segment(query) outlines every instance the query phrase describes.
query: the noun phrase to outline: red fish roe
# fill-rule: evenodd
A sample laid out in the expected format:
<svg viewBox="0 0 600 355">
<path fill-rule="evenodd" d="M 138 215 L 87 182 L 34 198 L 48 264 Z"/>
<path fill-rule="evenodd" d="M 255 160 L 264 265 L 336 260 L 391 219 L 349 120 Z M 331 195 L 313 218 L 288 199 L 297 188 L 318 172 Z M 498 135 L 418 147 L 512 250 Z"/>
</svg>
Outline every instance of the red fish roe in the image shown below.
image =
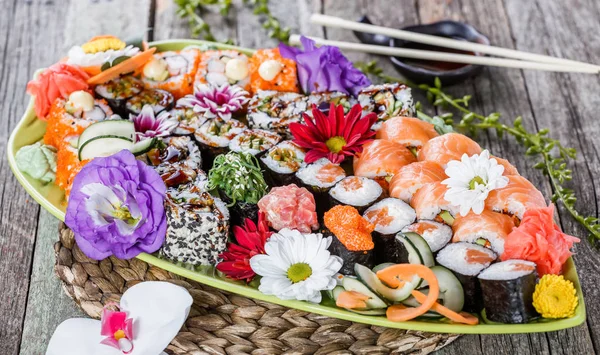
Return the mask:
<svg viewBox="0 0 600 355">
<path fill-rule="evenodd" d="M 349 251 L 359 251 L 372 250 L 374 245 L 371 234 L 375 228 L 375 226 L 362 217 L 358 212 L 356 208 L 349 206 L 337 205 L 324 214 L 324 221 L 325 225 Z"/>
</svg>

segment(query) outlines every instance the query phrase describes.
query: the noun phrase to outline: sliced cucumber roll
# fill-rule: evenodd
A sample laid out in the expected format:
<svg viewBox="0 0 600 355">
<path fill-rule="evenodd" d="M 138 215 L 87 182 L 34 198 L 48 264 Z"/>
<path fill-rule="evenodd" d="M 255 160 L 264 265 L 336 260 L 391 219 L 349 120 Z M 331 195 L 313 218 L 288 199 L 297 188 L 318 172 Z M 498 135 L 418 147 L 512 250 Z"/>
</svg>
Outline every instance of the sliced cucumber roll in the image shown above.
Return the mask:
<svg viewBox="0 0 600 355">
<path fill-rule="evenodd" d="M 385 302 L 374 293 L 364 284 L 358 280 L 354 278 L 349 277 L 345 277 L 342 281 L 343 288 L 347 291 L 354 291 L 362 294 L 370 298 L 364 302 L 368 305 L 366 310 L 383 308 L 387 308 L 387 303 Z"/>
<path fill-rule="evenodd" d="M 131 150 L 134 155 L 140 155 L 146 153 L 152 149 L 157 145 L 158 139 L 156 138 L 149 138 L 151 139 L 146 139 L 141 141 L 134 144 Z"/>
<path fill-rule="evenodd" d="M 106 157 L 114 154 L 124 149 L 131 150 L 135 144 L 132 141 L 126 138 L 118 136 L 99 136 L 86 141 L 83 145 L 79 147 L 78 156 L 80 161 L 91 159 L 98 157 Z"/>
<path fill-rule="evenodd" d="M 399 302 L 404 300 L 409 297 L 420 281 L 420 277 L 416 276 L 410 282 L 406 282 L 401 288 L 391 288 L 383 284 L 376 274 L 368 268 L 359 264 L 355 264 L 355 272 L 359 279 L 371 290 L 386 299 L 393 302 Z"/>
<path fill-rule="evenodd" d="M 398 241 L 400 241 L 408 251 L 408 260 L 410 264 L 421 264 L 426 266 L 431 267 L 435 265 L 435 260 L 432 252 L 427 242 L 419 234 L 412 232 L 407 232 L 405 233 L 398 233 L 396 237 Z"/>
<path fill-rule="evenodd" d="M 88 141 L 95 138 L 104 136 L 123 137 L 133 142 L 135 137 L 135 130 L 133 122 L 126 120 L 105 120 L 94 123 L 86 128 L 79 137 L 78 146 L 81 147 Z"/>
</svg>

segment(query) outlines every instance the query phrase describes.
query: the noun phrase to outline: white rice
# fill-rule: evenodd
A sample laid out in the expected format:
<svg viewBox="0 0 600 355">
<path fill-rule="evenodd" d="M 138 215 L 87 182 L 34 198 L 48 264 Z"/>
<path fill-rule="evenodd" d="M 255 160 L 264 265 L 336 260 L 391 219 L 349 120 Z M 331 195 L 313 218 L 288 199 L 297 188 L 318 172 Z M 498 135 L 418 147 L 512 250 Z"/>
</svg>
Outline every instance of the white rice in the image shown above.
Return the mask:
<svg viewBox="0 0 600 355">
<path fill-rule="evenodd" d="M 233 125 L 229 131 L 225 134 L 221 136 L 212 134 L 208 131 L 211 126 L 212 120 L 205 122 L 200 128 L 196 130 L 195 135 L 196 139 L 200 142 L 210 146 L 217 147 L 227 147 L 232 139 L 246 129 L 244 124 L 236 120 L 232 120 L 226 121 Z"/>
<path fill-rule="evenodd" d="M 398 232 L 403 228 L 413 223 L 416 218 L 416 214 L 413 208 L 403 201 L 395 198 L 386 198 L 376 203 L 367 209 L 363 215 L 363 217 L 371 223 L 375 224 L 375 231 L 381 234 L 386 235 L 394 234 Z M 387 207 L 387 215 L 392 218 L 392 222 L 387 225 L 381 225 L 376 223 L 376 212 Z M 370 214 L 372 218 L 368 218 Z"/>
<path fill-rule="evenodd" d="M 279 135 L 270 131 L 263 130 L 257 129 L 252 130 L 246 130 L 234 137 L 229 143 L 229 149 L 235 152 L 242 152 L 251 154 L 256 155 L 264 151 L 273 147 L 280 139 Z M 241 140 L 252 135 L 257 136 L 261 136 L 264 141 L 259 149 L 242 147 Z"/>
<path fill-rule="evenodd" d="M 457 273 L 468 276 L 474 276 L 478 274 L 489 266 L 491 262 L 478 263 L 474 262 L 467 262 L 467 251 L 471 249 L 488 254 L 494 261 L 496 258 L 496 254 L 491 250 L 482 246 L 475 244 L 463 242 L 459 242 L 457 243 L 451 243 L 439 251 L 437 255 L 436 260 L 439 264 Z"/>
<path fill-rule="evenodd" d="M 484 280 L 513 280 L 530 274 L 536 271 L 536 264 L 532 262 L 523 260 L 509 260 L 493 264 L 488 268 L 483 271 L 479 274 L 478 278 Z M 516 270 L 516 268 L 521 265 L 525 266 L 525 270 Z"/>
<path fill-rule="evenodd" d="M 261 156 L 262 162 L 272 171 L 276 173 L 283 174 L 289 174 L 294 173 L 299 169 L 294 166 L 300 166 L 304 160 L 305 156 L 305 152 L 297 145 L 290 141 L 283 141 L 278 144 L 270 149 L 265 155 Z M 295 163 L 291 162 L 285 162 L 277 161 L 272 158 L 271 154 L 274 150 L 279 148 L 293 151 L 297 160 Z"/>
<path fill-rule="evenodd" d="M 423 233 L 419 233 L 428 244 L 432 252 L 436 252 L 441 249 L 448 244 L 452 236 L 452 229 L 448 225 L 431 220 L 420 220 L 416 223 L 412 224 L 402 229 L 402 232 L 416 232 L 420 223 L 426 223 L 432 226 L 434 229 L 426 229 Z"/>
<path fill-rule="evenodd" d="M 341 174 L 336 177 L 334 181 L 330 182 L 324 182 L 317 178 L 317 175 L 320 169 L 324 166 L 332 163 L 326 158 L 322 158 L 311 164 L 303 163 L 302 167 L 296 173 L 296 177 L 300 179 L 303 183 L 309 186 L 316 186 L 320 188 L 328 188 L 333 186 L 345 177 L 345 174 Z"/>
<path fill-rule="evenodd" d="M 373 180 L 364 177 L 350 176 L 343 179 L 334 186 L 329 193 L 333 198 L 343 204 L 354 206 L 366 206 L 374 201 L 382 194 L 383 190 L 379 184 Z M 357 189 L 352 189 L 347 185 L 354 180 L 358 178 L 361 182 L 361 187 Z"/>
<path fill-rule="evenodd" d="M 445 202 L 445 203 L 429 206 L 421 208 L 417 211 L 417 215 L 418 219 L 432 220 L 436 218 L 442 211 L 448 211 L 454 218 L 459 212 L 459 208 L 456 206 L 454 206 L 442 199 L 437 202 Z"/>
<path fill-rule="evenodd" d="M 470 234 L 464 235 L 459 239 L 462 242 L 476 243 L 479 238 L 489 241 L 491 249 L 498 255 L 503 254 L 504 250 L 504 245 L 505 241 L 503 237 L 499 235 L 498 231 L 492 230 L 480 229 Z"/>
</svg>

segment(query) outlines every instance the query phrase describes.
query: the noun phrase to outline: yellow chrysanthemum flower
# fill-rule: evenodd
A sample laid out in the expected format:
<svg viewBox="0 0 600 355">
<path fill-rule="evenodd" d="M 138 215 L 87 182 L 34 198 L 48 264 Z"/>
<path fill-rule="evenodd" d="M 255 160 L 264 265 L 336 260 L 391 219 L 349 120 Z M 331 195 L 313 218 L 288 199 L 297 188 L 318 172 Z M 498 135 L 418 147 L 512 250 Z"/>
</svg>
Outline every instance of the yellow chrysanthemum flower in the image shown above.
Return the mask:
<svg viewBox="0 0 600 355">
<path fill-rule="evenodd" d="M 563 276 L 550 274 L 545 274 L 540 280 L 535 289 L 533 296 L 533 305 L 538 312 L 545 318 L 564 318 L 573 316 L 578 303 L 578 299 L 576 293 L 573 283 L 569 280 L 565 280 Z"/>
<path fill-rule="evenodd" d="M 108 50 L 120 50 L 126 47 L 126 43 L 115 37 L 111 36 L 103 36 L 95 38 L 84 44 L 81 47 L 85 53 L 92 54 L 100 52 L 104 52 Z"/>
</svg>

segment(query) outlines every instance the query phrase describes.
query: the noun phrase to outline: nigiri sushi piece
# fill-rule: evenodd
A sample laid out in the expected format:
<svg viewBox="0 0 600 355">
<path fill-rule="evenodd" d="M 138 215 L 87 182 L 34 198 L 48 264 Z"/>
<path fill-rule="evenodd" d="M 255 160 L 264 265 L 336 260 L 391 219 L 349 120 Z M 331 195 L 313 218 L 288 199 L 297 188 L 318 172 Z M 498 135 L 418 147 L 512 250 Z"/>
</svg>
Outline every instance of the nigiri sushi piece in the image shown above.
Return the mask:
<svg viewBox="0 0 600 355">
<path fill-rule="evenodd" d="M 433 182 L 425 185 L 418 190 L 413 196 L 409 204 L 415 209 L 417 215 L 417 219 L 434 220 L 451 224 L 455 216 L 458 215 L 458 208 L 450 204 L 444 197 L 444 195 L 447 191 L 447 186 L 439 182 Z"/>
<path fill-rule="evenodd" d="M 491 191 L 488 196 L 485 203 L 485 208 L 498 212 L 506 213 L 517 217 L 521 220 L 526 210 L 532 207 L 546 207 L 546 202 L 544 197 L 540 191 L 529 181 L 524 177 L 517 175 L 508 175 L 509 182 L 505 187 Z"/>
<path fill-rule="evenodd" d="M 431 161 L 422 161 L 407 165 L 398 170 L 398 171 L 391 180 L 389 186 L 389 193 L 391 197 L 398 198 L 406 202 L 409 202 L 415 193 L 423 186 L 430 183 L 440 182 L 447 178 L 443 168 L 438 163 Z"/>
<path fill-rule="evenodd" d="M 354 157 L 353 166 L 355 175 L 371 178 L 380 178 L 389 179 L 399 171 L 403 167 L 416 161 L 416 159 L 409 149 L 400 144 L 390 141 L 378 139 L 365 144 L 361 153 Z"/>
<path fill-rule="evenodd" d="M 492 249 L 496 254 L 501 255 L 504 250 L 504 245 L 505 239 L 515 226 L 513 219 L 507 215 L 489 210 L 485 210 L 480 214 L 476 214 L 471 212 L 465 216 L 457 216 L 452 226 L 454 233 L 452 240 L 454 242 L 463 242 L 476 243 Z"/>
<path fill-rule="evenodd" d="M 504 168 L 503 176 L 513 175 L 520 175 L 516 167 L 511 164 L 508 160 L 491 155 L 490 157 L 496 160 L 498 164 L 498 165 L 502 165 Z"/>
<path fill-rule="evenodd" d="M 420 149 L 423 145 L 431 139 L 439 135 L 432 124 L 413 117 L 393 117 L 383 123 L 377 133 L 377 138 L 380 139 L 390 140 L 410 148 Z"/>
<path fill-rule="evenodd" d="M 418 157 L 418 161 L 432 161 L 436 162 L 445 168 L 448 162 L 452 160 L 460 160 L 463 154 L 470 156 L 481 153 L 482 150 L 478 143 L 464 135 L 456 133 L 449 133 L 431 139 L 425 144 L 419 152 Z"/>
</svg>

